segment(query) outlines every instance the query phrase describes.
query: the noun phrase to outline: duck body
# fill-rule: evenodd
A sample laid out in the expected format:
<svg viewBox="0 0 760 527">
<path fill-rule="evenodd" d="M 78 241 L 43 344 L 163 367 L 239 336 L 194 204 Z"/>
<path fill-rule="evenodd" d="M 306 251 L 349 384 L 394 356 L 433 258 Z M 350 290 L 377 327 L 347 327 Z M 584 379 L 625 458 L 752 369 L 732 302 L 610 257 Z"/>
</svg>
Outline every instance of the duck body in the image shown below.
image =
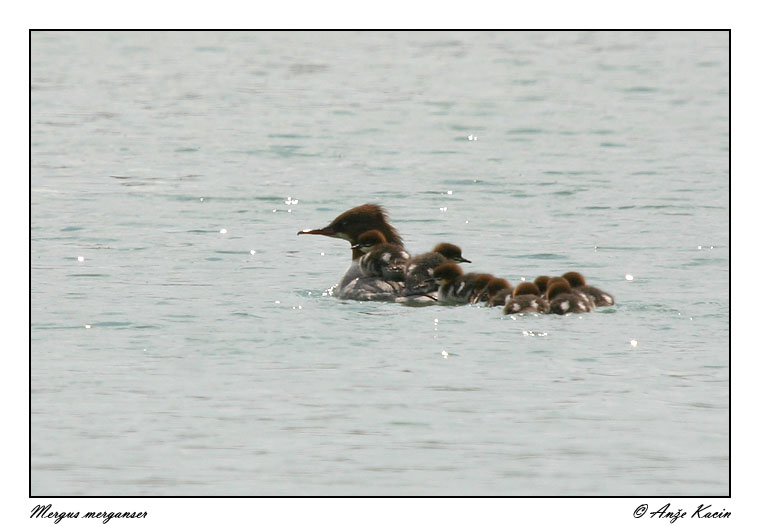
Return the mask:
<svg viewBox="0 0 760 527">
<path fill-rule="evenodd" d="M 541 297 L 539 287 L 530 282 L 523 282 L 516 287 L 512 293 L 511 297 L 507 299 L 504 305 L 504 314 L 513 314 L 530 312 L 541 313 L 547 313 L 549 306 L 547 301 Z"/>
<path fill-rule="evenodd" d="M 365 277 L 380 277 L 389 281 L 403 281 L 406 264 L 410 257 L 401 245 L 388 243 L 383 234 L 377 230 L 371 230 L 360 235 L 356 244 L 351 249 L 358 249 L 365 254 L 359 258 L 360 268 Z"/>
<path fill-rule="evenodd" d="M 563 279 L 563 281 L 558 281 L 551 284 L 547 290 L 547 300 L 549 304 L 547 312 L 555 314 L 563 315 L 571 313 L 586 313 L 592 311 L 594 307 L 584 295 L 577 293 L 571 289 L 567 281 Z"/>
<path fill-rule="evenodd" d="M 423 294 L 435 291 L 439 288 L 431 280 L 435 268 L 446 263 L 470 263 L 470 261 L 462 257 L 461 250 L 458 246 L 448 243 L 440 243 L 434 247 L 432 251 L 420 254 L 415 256 L 408 261 L 404 279 L 407 285 L 407 290 L 408 294 Z"/>
<path fill-rule="evenodd" d="M 474 275 L 470 281 L 472 292 L 470 298 L 470 303 L 477 303 L 487 300 L 487 287 L 490 281 L 495 278 L 493 275 L 486 273 L 473 273 Z"/>
<path fill-rule="evenodd" d="M 453 305 L 468 304 L 471 292 L 467 278 L 463 273 L 461 267 L 452 263 L 446 263 L 435 268 L 432 280 L 438 286 L 437 299 L 440 304 Z"/>
<path fill-rule="evenodd" d="M 381 277 L 371 276 L 366 276 L 361 268 L 359 260 L 354 260 L 344 274 L 337 286 L 334 295 L 343 300 L 378 301 L 393 302 L 404 296 L 406 291 L 405 284 L 403 281 L 387 280 Z"/>
<path fill-rule="evenodd" d="M 422 294 L 435 291 L 439 288 L 431 281 L 435 267 L 448 263 L 447 259 L 439 253 L 433 252 L 428 252 L 412 257 L 407 263 L 405 278 L 406 287 L 408 294 Z"/>
<path fill-rule="evenodd" d="M 577 272 L 569 272 L 562 275 L 568 282 L 573 290 L 585 296 L 588 300 L 592 301 L 596 307 L 611 306 L 615 304 L 613 296 L 593 286 L 587 285 L 584 276 Z"/>
<path fill-rule="evenodd" d="M 487 283 L 485 295 L 486 299 L 486 306 L 491 307 L 502 305 L 506 302 L 506 298 L 511 294 L 512 288 L 508 281 L 504 279 L 494 277 Z"/>
</svg>

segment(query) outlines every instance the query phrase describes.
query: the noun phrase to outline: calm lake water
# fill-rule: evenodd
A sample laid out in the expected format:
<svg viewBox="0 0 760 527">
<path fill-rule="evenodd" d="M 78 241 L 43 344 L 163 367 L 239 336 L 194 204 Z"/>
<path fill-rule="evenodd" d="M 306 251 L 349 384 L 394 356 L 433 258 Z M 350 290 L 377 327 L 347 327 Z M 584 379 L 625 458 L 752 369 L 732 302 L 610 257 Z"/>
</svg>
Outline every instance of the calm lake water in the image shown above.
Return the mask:
<svg viewBox="0 0 760 527">
<path fill-rule="evenodd" d="M 728 33 L 520 33 L 52 33 L 31 36 L 31 490 L 33 495 L 488 494 L 511 495 L 727 495 L 729 482 L 729 242 Z M 343 210 L 368 202 L 383 204 L 414 254 L 445 240 L 459 244 L 470 261 L 464 270 L 490 272 L 514 282 L 576 270 L 616 297 L 617 305 L 586 315 L 508 317 L 498 309 L 477 306 L 413 308 L 394 304 L 342 301 L 325 294 L 351 262 L 346 241 L 295 235 L 299 229 L 322 227 Z"/>
</svg>

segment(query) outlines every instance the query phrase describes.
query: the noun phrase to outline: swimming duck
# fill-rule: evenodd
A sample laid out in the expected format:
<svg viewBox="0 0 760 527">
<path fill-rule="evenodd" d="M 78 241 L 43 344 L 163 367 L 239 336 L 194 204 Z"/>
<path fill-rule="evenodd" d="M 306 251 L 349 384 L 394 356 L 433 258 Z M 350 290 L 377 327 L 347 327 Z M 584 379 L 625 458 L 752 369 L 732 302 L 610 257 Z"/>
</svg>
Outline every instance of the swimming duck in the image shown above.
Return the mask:
<svg viewBox="0 0 760 527">
<path fill-rule="evenodd" d="M 498 278 L 493 278 L 488 283 L 486 287 L 487 300 L 486 303 L 488 307 L 492 307 L 502 305 L 504 305 L 506 299 L 511 293 L 512 289 L 510 284 L 506 279 Z"/>
<path fill-rule="evenodd" d="M 461 267 L 456 264 L 450 263 L 446 263 L 435 268 L 431 279 L 438 287 L 437 299 L 440 304 L 468 304 L 472 290 L 463 275 Z"/>
<path fill-rule="evenodd" d="M 338 216 L 325 227 L 317 229 L 306 229 L 298 232 L 299 235 L 303 234 L 320 235 L 347 240 L 352 246 L 352 259 L 351 264 L 341 279 L 336 290 L 336 296 L 343 299 L 364 300 L 393 301 L 406 294 L 406 289 L 403 281 L 387 280 L 381 277 L 371 276 L 365 276 L 360 267 L 360 260 L 364 253 L 360 248 L 354 248 L 358 241 L 359 236 L 365 232 L 373 230 L 380 231 L 387 243 L 403 247 L 402 237 L 390 223 L 385 209 L 375 204 L 364 204 L 344 212 Z"/>
<path fill-rule="evenodd" d="M 506 302 L 503 310 L 504 314 L 514 314 L 528 312 L 546 313 L 549 307 L 548 302 L 541 297 L 541 293 L 539 287 L 533 282 L 522 282 L 512 291 L 512 295 Z"/>
<path fill-rule="evenodd" d="M 406 286 L 408 294 L 422 294 L 434 291 L 438 288 L 435 283 L 429 280 L 433 276 L 433 272 L 436 267 L 448 263 L 472 263 L 463 257 L 461 250 L 458 246 L 450 243 L 440 243 L 434 247 L 433 251 L 420 254 L 413 257 L 407 262 L 405 277 Z"/>
<path fill-rule="evenodd" d="M 547 300 L 550 304 L 547 312 L 562 315 L 569 313 L 585 313 L 591 311 L 593 307 L 586 298 L 577 293 L 572 290 L 566 280 L 561 281 L 556 281 L 550 284 L 547 293 Z"/>
<path fill-rule="evenodd" d="M 613 296 L 595 287 L 586 285 L 585 277 L 577 272 L 567 272 L 562 277 L 566 279 L 573 290 L 583 294 L 592 301 L 597 306 L 609 306 L 614 305 L 614 300 Z"/>
<path fill-rule="evenodd" d="M 399 245 L 388 243 L 380 230 L 371 230 L 360 235 L 356 244 L 351 249 L 358 249 L 364 253 L 359 261 L 361 270 L 366 277 L 381 277 L 387 280 L 403 281 L 405 267 L 410 255 Z"/>
</svg>

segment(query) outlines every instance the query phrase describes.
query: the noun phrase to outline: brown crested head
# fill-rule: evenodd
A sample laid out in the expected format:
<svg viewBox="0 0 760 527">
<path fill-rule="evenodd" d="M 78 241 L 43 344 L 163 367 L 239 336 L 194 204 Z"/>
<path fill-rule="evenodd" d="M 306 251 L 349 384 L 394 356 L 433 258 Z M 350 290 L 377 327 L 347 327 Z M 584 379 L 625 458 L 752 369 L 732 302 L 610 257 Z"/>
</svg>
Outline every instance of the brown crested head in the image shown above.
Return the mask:
<svg viewBox="0 0 760 527">
<path fill-rule="evenodd" d="M 495 278 L 493 275 L 484 273 L 482 274 L 478 274 L 473 278 L 472 282 L 472 286 L 473 290 L 477 291 L 481 290 L 486 287 L 491 280 Z"/>
<path fill-rule="evenodd" d="M 534 295 L 539 296 L 541 293 L 539 287 L 535 283 L 531 282 L 521 282 L 512 292 L 512 296 L 515 297 L 521 295 Z"/>
<path fill-rule="evenodd" d="M 489 298 L 503 290 L 510 290 L 511 288 L 509 283 L 507 280 L 500 278 L 492 278 L 487 284 L 486 288 Z"/>
<path fill-rule="evenodd" d="M 394 227 L 389 223 L 386 211 L 381 206 L 373 204 L 364 204 L 344 212 L 338 216 L 324 228 L 299 231 L 298 234 L 316 234 L 345 239 L 349 241 L 352 245 L 357 243 L 359 237 L 362 233 L 373 230 L 380 231 L 388 243 L 403 245 L 403 240 Z"/>
<path fill-rule="evenodd" d="M 580 273 L 576 272 L 567 272 L 561 276 L 566 279 L 571 287 L 576 287 L 585 286 L 586 284 L 585 278 Z"/>
<path fill-rule="evenodd" d="M 453 244 L 447 243 L 440 243 L 434 247 L 433 251 L 440 254 L 449 260 L 457 262 L 463 262 L 470 263 L 472 262 L 462 257 L 461 248 Z"/>
<path fill-rule="evenodd" d="M 550 284 L 547 290 L 547 299 L 550 301 L 557 297 L 558 295 L 567 293 L 571 293 L 571 289 L 568 282 L 566 281 L 556 281 Z"/>
<path fill-rule="evenodd" d="M 434 270 L 432 278 L 438 283 L 446 283 L 454 280 L 463 274 L 462 268 L 455 264 L 448 263 L 437 266 Z"/>
<path fill-rule="evenodd" d="M 539 290 L 541 294 L 545 293 L 547 289 L 547 284 L 551 277 L 544 275 L 542 275 L 535 278 L 533 282 Z"/>
<path fill-rule="evenodd" d="M 352 245 L 352 249 L 358 249 L 364 252 L 369 251 L 373 246 L 386 243 L 386 239 L 380 230 L 371 230 L 361 234 L 358 239 L 356 244 Z"/>
<path fill-rule="evenodd" d="M 553 284 L 557 283 L 561 283 L 566 284 L 569 289 L 570 285 L 566 278 L 560 277 L 551 277 L 547 282 L 547 292 L 548 294 L 548 290 Z"/>
</svg>

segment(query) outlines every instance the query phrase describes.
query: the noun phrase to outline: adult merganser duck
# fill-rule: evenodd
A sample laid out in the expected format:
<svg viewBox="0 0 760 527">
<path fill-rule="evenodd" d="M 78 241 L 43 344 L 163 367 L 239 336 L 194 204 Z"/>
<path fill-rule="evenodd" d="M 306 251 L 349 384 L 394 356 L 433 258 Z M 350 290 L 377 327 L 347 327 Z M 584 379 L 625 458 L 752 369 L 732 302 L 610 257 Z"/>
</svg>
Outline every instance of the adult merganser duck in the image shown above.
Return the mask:
<svg viewBox="0 0 760 527">
<path fill-rule="evenodd" d="M 594 308 L 585 297 L 580 294 L 573 291 L 565 279 L 561 281 L 556 281 L 550 284 L 547 291 L 547 300 L 549 303 L 549 308 L 547 312 L 562 315 L 569 313 L 585 313 L 590 311 Z"/>
<path fill-rule="evenodd" d="M 614 305 L 614 300 L 613 296 L 595 287 L 586 285 L 585 277 L 577 272 L 566 272 L 563 276 L 568 282 L 572 289 L 577 292 L 582 293 L 588 298 L 594 302 L 595 306 L 609 306 Z"/>
<path fill-rule="evenodd" d="M 318 229 L 308 229 L 300 231 L 296 234 L 309 234 L 320 235 L 347 240 L 352 246 L 352 262 L 337 286 L 336 294 L 340 299 L 392 301 L 405 294 L 405 284 L 401 281 L 386 280 L 379 277 L 365 277 L 360 266 L 360 259 L 364 253 L 358 248 L 353 248 L 357 244 L 359 236 L 363 233 L 372 230 L 380 231 L 388 243 L 403 247 L 403 240 L 394 227 L 389 223 L 386 212 L 381 206 L 374 204 L 365 204 L 349 210 L 339 215 L 325 227 Z"/>
<path fill-rule="evenodd" d="M 507 299 L 503 312 L 506 314 L 512 314 L 528 312 L 534 312 L 543 313 L 547 312 L 549 305 L 541 296 L 540 288 L 533 282 L 522 282 L 513 290 L 511 298 Z"/>
<path fill-rule="evenodd" d="M 439 243 L 431 252 L 423 253 L 413 257 L 407 264 L 405 279 L 408 294 L 422 294 L 434 291 L 438 288 L 430 279 L 433 275 L 434 268 L 447 263 L 472 263 L 462 256 L 461 250 L 458 246 L 448 243 Z"/>
<path fill-rule="evenodd" d="M 358 249 L 364 253 L 360 260 L 360 268 L 365 276 L 372 277 L 381 277 L 387 280 L 399 281 L 404 279 L 405 269 L 406 264 L 410 257 L 401 245 L 387 243 L 383 234 L 378 230 L 371 230 L 360 235 L 356 244 L 351 249 Z"/>
</svg>

